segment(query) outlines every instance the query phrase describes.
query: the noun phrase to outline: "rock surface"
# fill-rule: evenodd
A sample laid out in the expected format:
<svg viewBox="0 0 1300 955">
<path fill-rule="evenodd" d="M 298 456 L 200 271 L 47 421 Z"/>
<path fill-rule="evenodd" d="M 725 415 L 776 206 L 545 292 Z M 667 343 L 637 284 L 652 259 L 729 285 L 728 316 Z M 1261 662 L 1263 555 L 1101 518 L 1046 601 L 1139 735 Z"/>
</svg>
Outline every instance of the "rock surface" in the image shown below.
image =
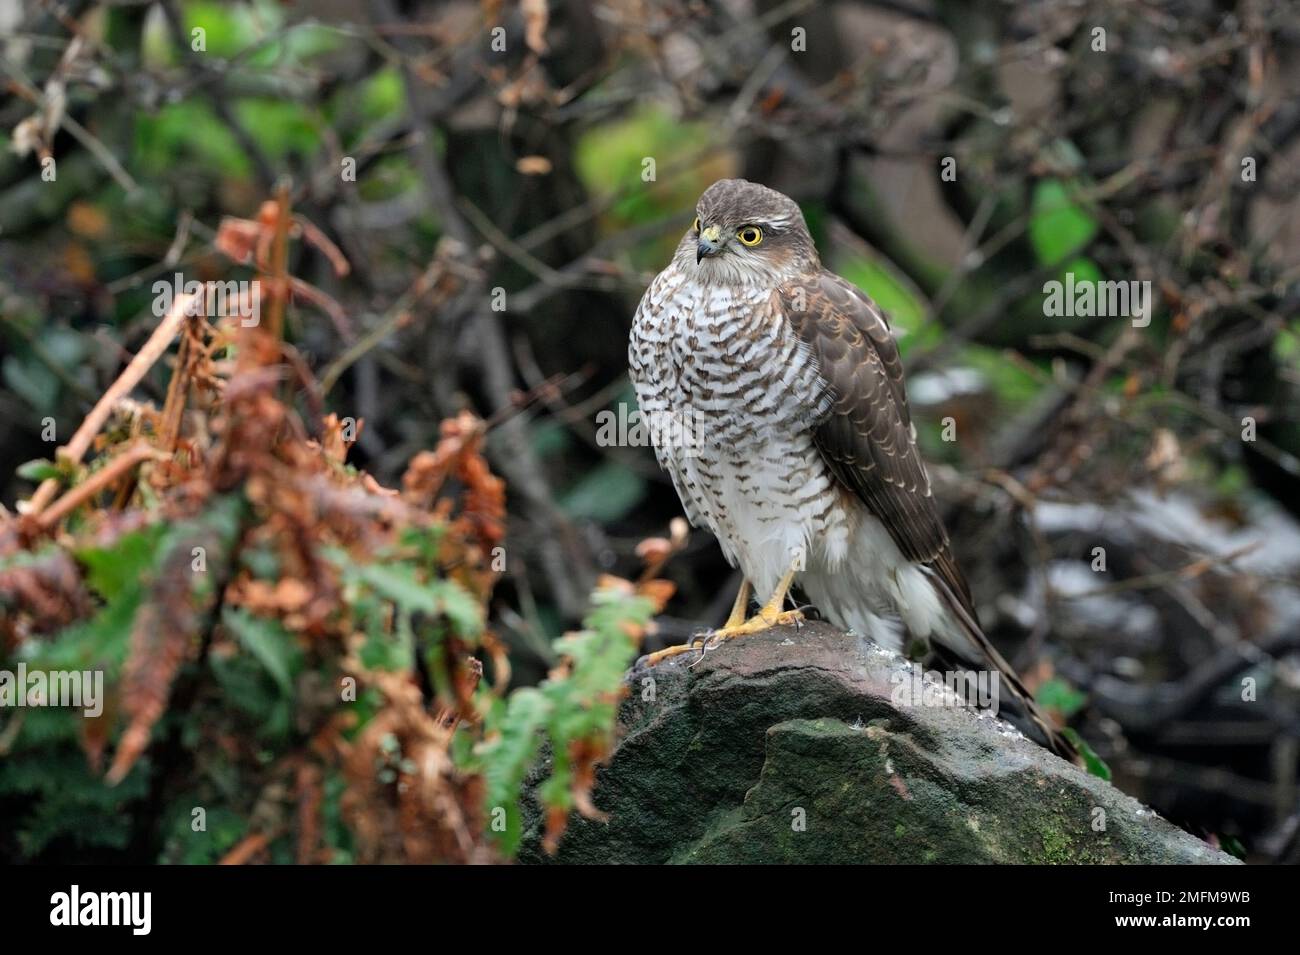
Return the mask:
<svg viewBox="0 0 1300 955">
<path fill-rule="evenodd" d="M 541 853 L 534 827 L 520 860 L 594 863 L 1230 863 L 1236 860 L 1170 824 L 1117 789 L 1052 755 L 999 720 L 956 705 L 895 706 L 890 697 L 918 671 L 901 657 L 820 622 L 786 627 L 728 642 L 705 655 L 685 654 L 629 674 L 631 693 L 621 712 L 622 738 L 599 777 L 594 802 L 609 815 L 605 822 L 574 818 L 553 860 Z"/>
</svg>

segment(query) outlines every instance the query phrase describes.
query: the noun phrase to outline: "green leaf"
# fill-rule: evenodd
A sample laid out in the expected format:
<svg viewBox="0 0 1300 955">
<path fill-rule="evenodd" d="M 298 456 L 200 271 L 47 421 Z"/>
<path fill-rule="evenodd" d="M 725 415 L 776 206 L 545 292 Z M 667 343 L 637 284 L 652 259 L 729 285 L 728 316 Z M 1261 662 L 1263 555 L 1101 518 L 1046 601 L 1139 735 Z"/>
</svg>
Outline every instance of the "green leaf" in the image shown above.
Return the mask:
<svg viewBox="0 0 1300 955">
<path fill-rule="evenodd" d="M 1278 330 L 1273 349 L 1274 355 L 1280 362 L 1294 365 L 1300 362 L 1300 334 L 1295 330 L 1285 327 Z"/>
<path fill-rule="evenodd" d="M 607 461 L 588 472 L 569 488 L 561 500 L 560 507 L 573 519 L 588 520 L 604 524 L 622 519 L 639 504 L 648 492 L 645 479 L 618 462 Z"/>
<path fill-rule="evenodd" d="M 341 49 L 345 46 L 345 39 L 338 31 L 322 24 L 306 22 L 290 25 L 283 42 L 284 55 L 293 62 L 301 62 L 308 59 L 328 54 Z"/>
<path fill-rule="evenodd" d="M 626 632 L 629 625 L 644 625 L 655 609 L 650 599 L 610 589 L 596 591 L 582 631 L 568 634 L 554 642 L 556 652 L 568 658 L 569 665 L 543 681 L 539 687 L 515 690 L 506 703 L 491 707 L 484 722 L 489 740 L 476 748 L 471 765 L 481 770 L 486 780 L 486 808 L 489 815 L 504 809 L 508 831 L 494 835 L 503 853 L 513 855 L 520 840 L 519 802 L 523 783 L 545 736 L 550 742 L 550 772 L 535 791 L 547 809 L 568 811 L 572 808 L 575 771 L 570 756 L 573 743 L 594 744 L 595 751 L 606 750 L 612 740 L 624 675 L 638 648 Z"/>
<path fill-rule="evenodd" d="M 33 357 L 22 359 L 12 354 L 5 357 L 0 367 L 0 372 L 7 387 L 21 397 L 36 411 L 43 412 L 52 410 L 57 400 L 60 384 L 55 374 Z"/>
<path fill-rule="evenodd" d="M 641 181 L 647 156 L 645 144 L 653 141 L 657 173 L 692 156 L 712 140 L 715 130 L 706 123 L 686 121 L 659 105 L 648 105 L 593 127 L 580 136 L 574 151 L 578 174 L 591 191 L 600 194 L 626 193 L 614 207 L 615 216 L 633 222 L 646 222 L 661 214 L 678 210 L 684 215 L 682 232 L 689 226 L 694 202 L 709 183 L 702 178 L 708 171 L 701 168 L 695 177 L 684 175 L 660 183 L 658 175 L 642 189 L 625 190 L 626 183 Z"/>
<path fill-rule="evenodd" d="M 215 176 L 243 179 L 250 175 L 252 166 L 234 133 L 217 116 L 208 104 L 196 99 L 164 105 L 153 114 L 140 114 L 135 119 L 134 160 L 145 173 L 164 175 L 183 159 Z"/>
<path fill-rule="evenodd" d="M 385 119 L 395 116 L 404 108 L 405 98 L 405 84 L 403 76 L 396 66 L 392 66 L 377 70 L 348 95 L 356 97 L 362 115 L 372 121 Z"/>
<path fill-rule="evenodd" d="M 469 637 L 477 637 L 484 629 L 484 607 L 472 594 L 456 581 L 446 579 L 433 582 L 431 588 L 438 600 L 441 612 L 447 616 L 459 635 Z"/>
<path fill-rule="evenodd" d="M 484 610 L 478 600 L 455 580 L 436 578 L 427 582 L 420 579 L 420 570 L 413 565 L 405 563 L 369 564 L 350 572 L 349 576 L 395 604 L 405 617 L 417 612 L 432 615 L 445 615 L 459 634 L 468 637 L 476 637 L 482 632 L 484 625 Z"/>
<path fill-rule="evenodd" d="M 1247 850 L 1241 841 L 1236 837 L 1229 835 L 1221 835 L 1219 839 L 1222 850 L 1244 862 L 1247 858 Z"/>
<path fill-rule="evenodd" d="M 249 823 L 247 819 L 227 806 L 213 805 L 196 791 L 174 799 L 164 814 L 169 821 L 167 841 L 160 861 L 165 864 L 202 865 L 215 864 L 234 847 L 247 832 Z M 193 826 L 193 809 L 198 806 L 205 806 L 205 827 L 195 832 Z"/>
<path fill-rule="evenodd" d="M 439 610 L 439 599 L 435 589 L 418 578 L 416 568 L 407 564 L 394 563 L 367 565 L 356 570 L 354 577 L 367 585 L 380 595 L 390 600 L 406 613 L 414 612 L 435 613 Z"/>
<path fill-rule="evenodd" d="M 87 569 L 87 581 L 92 589 L 107 601 L 111 602 L 130 589 L 138 588 L 155 566 L 160 552 L 159 544 L 165 529 L 160 523 L 121 536 L 109 547 L 88 547 L 75 551 L 76 558 Z"/>
<path fill-rule="evenodd" d="M 274 11 L 259 5 L 257 9 L 250 5 L 241 3 L 215 2 L 211 0 L 190 0 L 182 7 L 186 39 L 192 42 L 195 29 L 202 29 L 205 51 L 200 55 L 228 58 L 235 56 L 256 41 L 262 33 L 260 21 L 264 22 L 268 14 L 273 15 Z M 266 24 L 273 27 L 279 23 Z"/>
<path fill-rule="evenodd" d="M 1067 718 L 1078 712 L 1087 703 L 1087 695 L 1060 678 L 1054 678 L 1046 681 L 1039 687 L 1035 695 L 1037 702 L 1042 706 L 1056 709 Z"/>
<path fill-rule="evenodd" d="M 319 147 L 320 139 L 316 123 L 304 107 L 296 103 L 280 100 L 256 98 L 244 98 L 234 102 L 234 112 L 239 122 L 272 159 L 282 160 L 291 154 L 311 157 Z"/>
<path fill-rule="evenodd" d="M 1072 273 L 1074 277 L 1073 281 L 1076 288 L 1085 283 L 1095 284 L 1103 280 L 1104 276 L 1101 270 L 1092 259 L 1085 256 L 1078 256 L 1065 263 L 1058 274 L 1058 279 L 1064 283 L 1068 274 Z"/>
<path fill-rule="evenodd" d="M 573 445 L 568 426 L 563 422 L 552 420 L 538 421 L 533 427 L 531 433 L 531 440 L 535 454 L 541 459 L 560 459 Z"/>
<path fill-rule="evenodd" d="M 223 610 L 222 623 L 235 634 L 243 647 L 253 655 L 273 678 L 285 696 L 292 696 L 294 691 L 294 678 L 302 664 L 302 652 L 292 635 L 285 631 L 277 621 L 255 616 L 242 609 L 228 607 Z"/>
<path fill-rule="evenodd" d="M 79 746 L 70 741 L 21 752 L 10 752 L 0 763 L 0 801 L 13 810 L 5 816 L 5 830 L 18 849 L 18 860 L 31 860 L 52 844 L 64 842 L 75 850 L 124 849 L 131 844 L 133 825 L 131 805 L 146 795 L 149 782 L 146 773 L 134 773 L 116 787 L 106 786 L 101 775 L 93 771 Z M 43 715 L 60 716 L 70 725 L 85 722 L 65 711 L 57 713 L 46 710 Z M 33 710 L 28 711 L 28 722 L 43 711 Z"/>
<path fill-rule="evenodd" d="M 1012 408 L 1019 407 L 1030 401 L 1040 393 L 1042 386 L 1037 378 L 1017 363 L 1008 360 L 1000 350 L 978 345 L 967 345 L 961 349 L 961 364 L 975 368 L 984 379 L 991 383 L 999 401 Z"/>
<path fill-rule="evenodd" d="M 126 659 L 137 610 L 143 601 L 144 587 L 140 582 L 123 589 L 91 618 L 63 629 L 55 640 L 40 642 L 29 664 L 48 670 L 80 670 L 104 668 L 106 681 L 112 682 Z"/>
<path fill-rule="evenodd" d="M 1065 727 L 1060 731 L 1079 753 L 1089 773 L 1110 783 L 1113 774 L 1107 765 L 1072 727 Z"/>
<path fill-rule="evenodd" d="M 522 835 L 522 822 L 519 804 L 519 798 L 524 779 L 541 745 L 541 732 L 553 705 L 539 689 L 526 687 L 516 690 L 511 694 L 500 722 L 494 727 L 495 735 L 480 746 L 476 755 L 482 759 L 485 782 L 485 806 L 489 819 L 503 811 L 507 817 L 504 832 L 488 827 L 501 852 L 508 856 L 515 854 Z"/>
<path fill-rule="evenodd" d="M 648 105 L 632 111 L 615 111 L 612 119 L 592 125 L 580 135 L 572 150 L 576 171 L 591 194 L 619 198 L 601 218 L 602 225 L 612 232 L 673 215 L 680 215 L 680 230 L 672 230 L 657 239 L 640 243 L 628 255 L 637 268 L 661 268 L 694 218 L 692 210 L 701 193 L 715 180 L 735 174 L 738 168 L 733 156 L 723 153 L 707 159 L 701 158 L 701 150 L 718 140 L 718 124 L 687 120 L 659 105 Z M 656 161 L 655 180 L 645 181 L 647 157 Z M 654 143 L 653 157 L 648 157 L 646 143 Z M 638 184 L 640 188 L 627 189 L 628 183 Z"/>
<path fill-rule="evenodd" d="M 34 459 L 19 466 L 16 472 L 17 476 L 29 481 L 38 482 L 51 478 L 59 478 L 64 474 L 55 463 L 44 459 Z"/>
<path fill-rule="evenodd" d="M 424 526 L 413 526 L 403 529 L 400 535 L 400 541 L 403 549 L 409 548 L 413 549 L 419 561 L 429 566 L 437 566 L 442 545 L 447 532 L 446 527 L 440 525 Z"/>
<path fill-rule="evenodd" d="M 1029 239 L 1041 265 L 1058 265 L 1088 244 L 1099 230 L 1098 221 L 1083 206 L 1073 200 L 1070 189 L 1058 179 L 1043 179 L 1036 184 L 1031 203 L 1031 217 L 1028 228 Z"/>
</svg>

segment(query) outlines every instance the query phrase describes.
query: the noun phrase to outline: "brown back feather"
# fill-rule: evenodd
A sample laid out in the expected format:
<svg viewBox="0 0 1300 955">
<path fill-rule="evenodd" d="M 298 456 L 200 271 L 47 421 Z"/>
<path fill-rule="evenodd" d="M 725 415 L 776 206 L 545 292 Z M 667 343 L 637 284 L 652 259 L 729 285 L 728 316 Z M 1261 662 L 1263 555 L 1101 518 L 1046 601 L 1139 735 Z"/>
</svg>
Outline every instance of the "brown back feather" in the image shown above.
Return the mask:
<svg viewBox="0 0 1300 955">
<path fill-rule="evenodd" d="M 829 411 L 814 425 L 814 441 L 833 474 L 880 520 L 907 559 L 925 564 L 935 575 L 937 591 L 979 655 L 1002 673 L 1008 687 L 1054 751 L 1068 760 L 1077 757 L 1073 748 L 1041 711 L 1012 668 L 982 632 L 967 581 L 957 565 L 917 448 L 908 406 L 899 351 L 883 313 L 855 286 L 831 272 L 823 270 L 781 288 L 783 309 L 799 337 L 810 348 L 830 389 Z"/>
<path fill-rule="evenodd" d="M 830 389 L 830 411 L 815 425 L 814 440 L 828 466 L 842 485 L 857 495 L 885 527 L 900 550 L 908 559 L 927 564 L 946 584 L 974 620 L 975 612 L 968 584 L 956 564 L 915 442 L 898 349 L 883 313 L 857 287 L 825 269 L 780 289 L 784 311 L 800 338 L 809 346 Z"/>
</svg>

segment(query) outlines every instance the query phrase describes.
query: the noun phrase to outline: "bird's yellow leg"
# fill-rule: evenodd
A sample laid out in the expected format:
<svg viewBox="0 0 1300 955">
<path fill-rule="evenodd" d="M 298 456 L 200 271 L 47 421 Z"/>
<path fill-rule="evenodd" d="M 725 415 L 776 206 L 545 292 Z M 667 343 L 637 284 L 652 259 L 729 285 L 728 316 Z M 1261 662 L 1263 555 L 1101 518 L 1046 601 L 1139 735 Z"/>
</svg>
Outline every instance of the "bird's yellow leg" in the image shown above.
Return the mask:
<svg viewBox="0 0 1300 955">
<path fill-rule="evenodd" d="M 646 666 L 652 666 L 664 659 L 687 652 L 700 652 L 705 639 L 713 637 L 712 633 L 687 640 L 685 643 L 668 647 L 649 655 L 646 659 Z M 723 629 L 737 625 L 744 621 L 752 589 L 748 579 L 742 579 L 735 601 Z"/>
<path fill-rule="evenodd" d="M 745 620 L 752 588 L 748 579 L 743 579 L 729 615 L 724 625 L 723 629 L 739 625 Z"/>
<path fill-rule="evenodd" d="M 794 578 L 795 571 L 792 567 L 782 578 L 768 602 L 752 617 L 747 620 L 733 624 L 731 620 L 722 628 L 709 635 L 710 641 L 731 639 L 739 636 L 760 632 L 780 625 L 801 622 L 804 618 L 802 612 L 784 610 L 785 601 Z"/>
</svg>

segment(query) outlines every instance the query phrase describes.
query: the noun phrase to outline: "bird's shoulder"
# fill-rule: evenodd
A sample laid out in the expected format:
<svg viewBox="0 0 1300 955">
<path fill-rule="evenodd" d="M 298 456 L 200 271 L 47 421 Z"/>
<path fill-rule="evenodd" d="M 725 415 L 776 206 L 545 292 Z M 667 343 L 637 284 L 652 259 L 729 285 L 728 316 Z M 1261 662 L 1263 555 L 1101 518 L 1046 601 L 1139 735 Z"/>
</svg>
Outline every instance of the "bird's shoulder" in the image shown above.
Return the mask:
<svg viewBox="0 0 1300 955">
<path fill-rule="evenodd" d="M 826 332 L 851 335 L 855 333 L 867 336 L 876 344 L 894 341 L 886 314 L 867 294 L 856 285 L 832 271 L 822 268 L 793 278 L 782 284 L 779 290 L 783 305 L 793 318 L 815 323 L 824 328 Z"/>
</svg>

